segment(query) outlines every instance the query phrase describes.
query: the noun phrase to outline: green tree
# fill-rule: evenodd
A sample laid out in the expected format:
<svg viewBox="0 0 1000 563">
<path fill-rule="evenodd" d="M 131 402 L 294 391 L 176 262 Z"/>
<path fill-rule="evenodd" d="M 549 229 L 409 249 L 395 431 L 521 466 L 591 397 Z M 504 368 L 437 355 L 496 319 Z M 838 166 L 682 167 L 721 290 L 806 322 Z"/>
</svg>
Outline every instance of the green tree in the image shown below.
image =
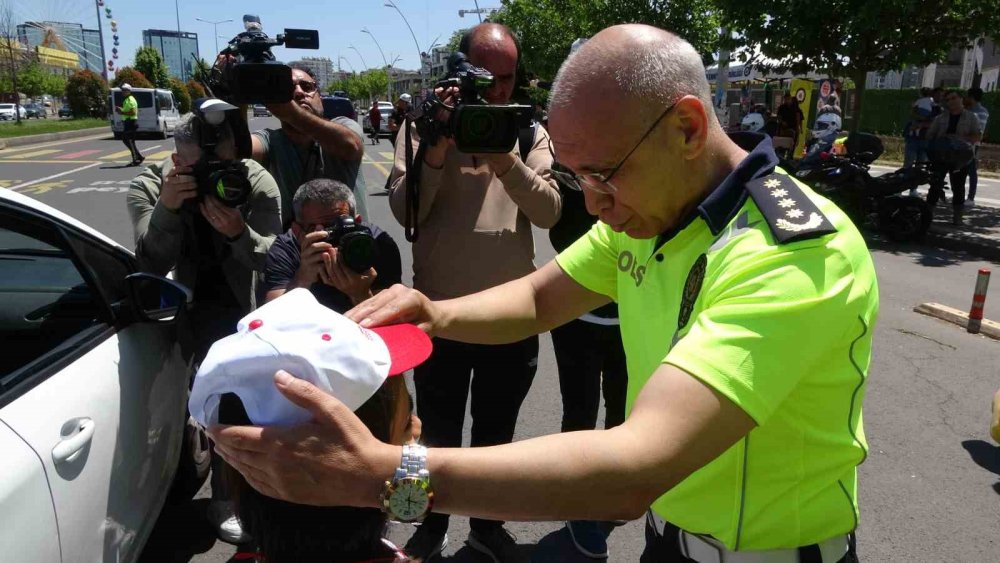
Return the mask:
<svg viewBox="0 0 1000 563">
<path fill-rule="evenodd" d="M 112 87 L 119 87 L 126 82 L 135 88 L 154 88 L 153 84 L 149 81 L 143 73 L 134 68 L 126 66 L 118 69 L 112 82 Z"/>
<path fill-rule="evenodd" d="M 714 9 L 714 0 L 505 0 L 499 10 L 490 17 L 491 21 L 506 24 L 519 39 L 523 65 L 528 72 L 543 78 L 551 79 L 567 56 L 571 45 L 576 39 L 590 37 L 606 27 L 623 23 L 644 23 L 672 31 L 689 41 L 708 61 L 718 42 L 718 16 Z"/>
<path fill-rule="evenodd" d="M 186 88 L 191 101 L 198 100 L 196 99 L 207 97 L 207 94 L 205 90 L 202 85 L 194 80 L 189 80 L 186 84 Z"/>
<path fill-rule="evenodd" d="M 44 86 L 43 93 L 48 94 L 54 97 L 60 97 L 64 96 L 67 83 L 67 79 L 62 75 L 50 74 L 46 77 L 46 80 Z"/>
<path fill-rule="evenodd" d="M 206 82 L 211 72 L 211 66 L 204 58 L 199 58 L 194 61 L 192 79 L 197 82 L 202 83 Z"/>
<path fill-rule="evenodd" d="M 81 117 L 88 116 L 98 118 L 103 118 L 107 116 L 108 106 L 109 87 L 102 77 L 89 70 L 82 70 L 72 75 L 67 82 L 65 93 L 74 116 Z"/>
<path fill-rule="evenodd" d="M 759 66 L 798 73 L 815 70 L 851 79 L 856 84 L 851 130 L 859 128 L 867 73 L 902 69 L 907 66 L 922 66 L 944 60 L 951 48 L 967 45 L 983 34 L 996 36 L 1000 27 L 1000 12 L 995 3 L 978 0 L 938 0 L 875 2 L 856 0 L 831 0 L 820 5 L 782 0 L 767 0 L 751 2 L 744 0 L 715 0 L 720 10 L 722 23 L 737 36 L 732 46 L 743 46 L 749 53 L 775 60 L 776 64 Z"/>
<path fill-rule="evenodd" d="M 363 87 L 368 97 L 376 99 L 387 95 L 388 79 L 388 72 L 384 69 L 378 69 L 367 72 L 363 77 Z"/>
<path fill-rule="evenodd" d="M 459 50 L 459 46 L 462 38 L 469 28 L 465 28 L 463 29 L 459 29 L 453 32 L 449 40 L 445 46 L 449 54 L 455 52 Z"/>
<path fill-rule="evenodd" d="M 46 92 L 46 85 L 48 81 L 49 74 L 38 63 L 30 63 L 21 68 L 18 74 L 19 90 L 27 96 L 33 98 L 40 96 Z"/>
<path fill-rule="evenodd" d="M 178 110 L 181 114 L 185 114 L 191 111 L 191 107 L 192 99 L 185 83 L 176 78 L 171 78 L 169 84 L 169 88 L 172 92 L 177 105 Z"/>
<path fill-rule="evenodd" d="M 169 88 L 171 79 L 169 72 L 160 54 L 155 48 L 143 46 L 137 49 L 134 59 L 134 67 L 158 88 Z"/>
</svg>

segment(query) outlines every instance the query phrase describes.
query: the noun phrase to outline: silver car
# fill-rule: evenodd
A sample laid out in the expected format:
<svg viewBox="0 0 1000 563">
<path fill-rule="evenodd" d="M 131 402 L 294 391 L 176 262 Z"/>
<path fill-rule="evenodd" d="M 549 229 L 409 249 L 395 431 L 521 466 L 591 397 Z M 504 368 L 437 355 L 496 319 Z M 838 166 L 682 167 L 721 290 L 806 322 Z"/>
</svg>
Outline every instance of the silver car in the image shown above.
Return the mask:
<svg viewBox="0 0 1000 563">
<path fill-rule="evenodd" d="M 391 102 L 379 101 L 378 106 L 381 114 L 381 118 L 379 130 L 379 136 L 383 136 L 387 137 L 391 134 L 388 125 L 388 118 L 394 108 Z M 364 112 L 362 123 L 363 130 L 367 133 L 371 133 L 372 128 L 368 112 L 370 109 L 370 105 Z"/>
<path fill-rule="evenodd" d="M 191 370 L 190 351 L 183 341 L 190 291 L 167 279 L 138 272 L 133 254 L 96 231 L 50 207 L 6 189 L 0 188 L 0 426 L 0 560 L 24 562 L 92 561 L 136 561 L 178 474 L 190 482 L 177 484 L 187 491 L 196 490 L 208 472 L 208 451 L 185 411 Z"/>
</svg>

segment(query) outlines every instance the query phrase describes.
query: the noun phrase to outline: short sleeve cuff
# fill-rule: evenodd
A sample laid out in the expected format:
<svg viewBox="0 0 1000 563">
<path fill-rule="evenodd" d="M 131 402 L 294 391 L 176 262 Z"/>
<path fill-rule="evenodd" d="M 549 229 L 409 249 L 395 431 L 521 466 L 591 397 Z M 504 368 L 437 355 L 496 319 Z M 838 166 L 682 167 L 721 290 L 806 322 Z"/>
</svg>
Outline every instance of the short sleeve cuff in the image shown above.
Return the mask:
<svg viewBox="0 0 1000 563">
<path fill-rule="evenodd" d="M 675 348 L 668 354 L 663 363 L 675 366 L 703 383 L 728 399 L 753 419 L 758 426 L 764 424 L 773 412 L 743 381 L 729 376 L 702 358 L 690 354 L 684 349 Z"/>
</svg>

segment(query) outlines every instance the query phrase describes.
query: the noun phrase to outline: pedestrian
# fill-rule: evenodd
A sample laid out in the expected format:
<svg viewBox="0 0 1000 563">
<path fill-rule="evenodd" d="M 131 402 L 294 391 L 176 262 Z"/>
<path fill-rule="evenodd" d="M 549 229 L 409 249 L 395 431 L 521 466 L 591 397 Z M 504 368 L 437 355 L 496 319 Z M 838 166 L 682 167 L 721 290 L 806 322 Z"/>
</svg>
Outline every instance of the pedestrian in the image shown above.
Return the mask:
<svg viewBox="0 0 1000 563">
<path fill-rule="evenodd" d="M 374 145 L 379 143 L 379 138 L 382 116 L 377 100 L 373 100 L 368 114 L 371 131 L 371 136 L 372 144 Z"/>
<path fill-rule="evenodd" d="M 779 131 L 780 136 L 792 137 L 793 140 L 792 145 L 793 148 L 797 146 L 799 138 L 805 118 L 796 98 L 792 95 L 790 91 L 785 91 L 777 113 L 780 126 Z"/>
<path fill-rule="evenodd" d="M 969 107 L 967 108 L 978 118 L 982 134 L 985 135 L 990 112 L 982 105 L 983 90 L 977 86 L 969 89 L 965 100 Z M 974 206 L 974 202 L 977 191 L 978 181 L 978 151 L 981 145 L 981 138 L 974 146 L 974 155 L 968 169 L 968 183 L 969 185 L 968 194 L 964 205 L 968 207 Z"/>
<path fill-rule="evenodd" d="M 947 139 L 953 142 L 964 143 L 973 146 L 981 140 L 982 131 L 979 119 L 974 113 L 964 108 L 962 93 L 953 90 L 946 96 L 946 111 L 936 117 L 928 129 L 927 140 L 932 143 L 939 139 Z M 959 227 L 962 223 L 962 219 L 965 196 L 965 183 L 969 170 L 969 165 L 963 162 L 960 167 L 951 166 L 950 169 L 940 166 L 933 172 L 941 181 L 932 182 L 927 200 L 932 209 L 943 195 L 943 177 L 947 172 L 952 192 L 952 203 L 953 209 L 952 224 Z"/>
<path fill-rule="evenodd" d="M 283 230 L 288 230 L 294 217 L 292 206 L 295 190 L 314 178 L 326 178 L 342 182 L 351 188 L 355 196 L 358 213 L 367 217 L 367 193 L 361 167 L 364 151 L 363 132 L 356 120 L 341 115 L 330 120 L 324 118 L 323 107 L 315 74 L 310 68 L 292 62 L 292 84 L 291 101 L 279 104 L 268 104 L 267 108 L 281 123 L 280 128 L 269 128 L 254 132 L 252 138 L 253 158 L 266 167 L 281 189 Z"/>
<path fill-rule="evenodd" d="M 535 270 L 532 226 L 549 229 L 558 221 L 561 202 L 556 184 L 545 172 L 551 165 L 547 134 L 540 126 L 522 130 L 512 153 L 468 154 L 459 151 L 452 140 L 444 136 L 426 150 L 423 163 L 406 163 L 405 142 L 397 142 L 389 205 L 398 222 L 405 225 L 407 213 L 407 180 L 412 166 L 421 166 L 418 207 L 415 220 L 420 235 L 412 245 L 414 286 L 437 299 L 458 298 L 517 278 Z M 460 448 L 467 404 L 472 414 L 471 445 L 484 446 L 508 443 L 513 437 L 520 407 L 531 386 L 537 367 L 539 342 L 537 335 L 529 335 L 497 345 L 485 342 L 475 344 L 437 337 L 431 358 L 415 371 L 415 391 L 426 445 Z M 491 71 L 496 83 L 482 94 L 489 104 L 508 104 L 514 90 L 519 51 L 510 30 L 498 24 L 481 24 L 465 34 L 458 50 L 467 54 L 472 65 Z M 521 560 L 515 541 L 498 519 L 471 519 L 468 545 L 502 562 Z M 449 515 L 433 513 L 425 520 L 408 543 L 405 551 L 415 557 L 427 558 L 439 552 L 447 542 Z M 436 91 L 446 105 L 454 105 L 455 91 Z M 421 148 L 415 128 L 411 128 L 414 154 Z"/>
<path fill-rule="evenodd" d="M 411 95 L 407 93 L 402 93 L 398 99 L 391 112 L 387 123 L 390 133 L 390 142 L 395 148 L 396 138 L 403 124 L 410 109 L 412 99 Z"/>
<path fill-rule="evenodd" d="M 496 288 L 457 299 L 434 301 L 417 290 L 395 285 L 347 314 L 365 326 L 411 321 L 436 336 L 468 342 L 506 342 L 549 329 L 614 300 L 618 305 L 629 373 L 626 422 L 609 430 L 550 435 L 493 448 L 430 449 L 421 465 L 433 487 L 435 511 L 520 520 L 646 518 L 646 546 L 641 561 L 858 561 L 853 533 L 859 521 L 857 468 L 868 452 L 861 416 L 879 301 L 875 269 L 862 235 L 838 207 L 778 168 L 771 142 L 763 135 L 742 132 L 728 138 L 711 111 L 711 97 L 700 54 L 683 39 L 649 26 L 625 25 L 602 30 L 562 65 L 550 97 L 550 127 L 555 153 L 601 222 L 542 269 Z M 274 378 L 285 396 L 310 410 L 316 423 L 264 433 L 253 427 L 210 428 L 222 452 L 254 487 L 283 499 L 322 505 L 371 506 L 399 463 L 402 449 L 374 440 L 348 408 L 302 381 Z"/>
<path fill-rule="evenodd" d="M 920 96 L 911 106 L 911 118 L 904 128 L 903 134 L 904 138 L 904 168 L 911 168 L 914 164 L 927 161 L 926 144 L 926 133 L 931 123 L 934 104 L 930 88 L 921 88 Z M 912 188 L 909 195 L 916 196 L 916 188 Z"/>
<path fill-rule="evenodd" d="M 138 110 L 138 105 L 136 100 L 132 93 L 132 88 L 130 84 L 125 83 L 121 85 L 120 90 L 122 97 L 121 105 L 115 107 L 115 111 L 121 116 L 122 126 L 122 130 L 121 139 L 130 152 L 132 157 L 129 166 L 138 166 L 145 160 L 136 146 L 136 141 Z"/>
<path fill-rule="evenodd" d="M 225 162 L 239 162 L 244 166 L 249 186 L 246 202 L 233 208 L 225 204 L 212 195 L 203 195 L 192 169 L 202 161 L 201 143 L 209 125 L 197 113 L 182 121 L 174 130 L 175 152 L 162 164 L 151 165 L 131 182 L 126 198 L 135 236 L 135 254 L 141 271 L 163 276 L 173 271 L 175 280 L 192 289 L 193 299 L 190 310 L 195 365 L 201 362 L 213 342 L 235 331 L 237 320 L 257 307 L 255 295 L 259 276 L 263 273 L 267 253 L 281 227 L 279 188 L 269 173 L 254 160 L 236 160 L 235 133 L 225 121 L 215 129 L 215 158 Z M 237 544 L 247 540 L 222 481 L 219 456 L 212 456 L 212 499 L 209 505 L 209 518 L 222 541 Z"/>
</svg>

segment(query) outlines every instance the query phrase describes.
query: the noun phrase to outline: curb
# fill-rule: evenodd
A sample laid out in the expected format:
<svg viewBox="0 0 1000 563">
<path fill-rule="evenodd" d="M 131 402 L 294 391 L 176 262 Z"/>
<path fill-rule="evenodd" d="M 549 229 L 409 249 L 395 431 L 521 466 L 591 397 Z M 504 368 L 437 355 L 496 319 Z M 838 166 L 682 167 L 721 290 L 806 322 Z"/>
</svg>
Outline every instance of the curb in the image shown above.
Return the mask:
<svg viewBox="0 0 1000 563">
<path fill-rule="evenodd" d="M 104 133 L 111 135 L 110 127 L 106 126 L 104 127 L 92 128 L 61 132 L 22 136 L 5 139 L 0 139 L 0 150 L 7 148 L 61 140 L 79 138 Z"/>
<path fill-rule="evenodd" d="M 968 325 L 969 317 L 968 313 L 937 303 L 924 303 L 917 306 L 913 309 L 915 312 L 929 316 L 955 324 L 964 328 Z M 984 318 L 981 323 L 980 334 L 995 339 L 1000 340 L 1000 323 L 995 322 Z"/>
</svg>

